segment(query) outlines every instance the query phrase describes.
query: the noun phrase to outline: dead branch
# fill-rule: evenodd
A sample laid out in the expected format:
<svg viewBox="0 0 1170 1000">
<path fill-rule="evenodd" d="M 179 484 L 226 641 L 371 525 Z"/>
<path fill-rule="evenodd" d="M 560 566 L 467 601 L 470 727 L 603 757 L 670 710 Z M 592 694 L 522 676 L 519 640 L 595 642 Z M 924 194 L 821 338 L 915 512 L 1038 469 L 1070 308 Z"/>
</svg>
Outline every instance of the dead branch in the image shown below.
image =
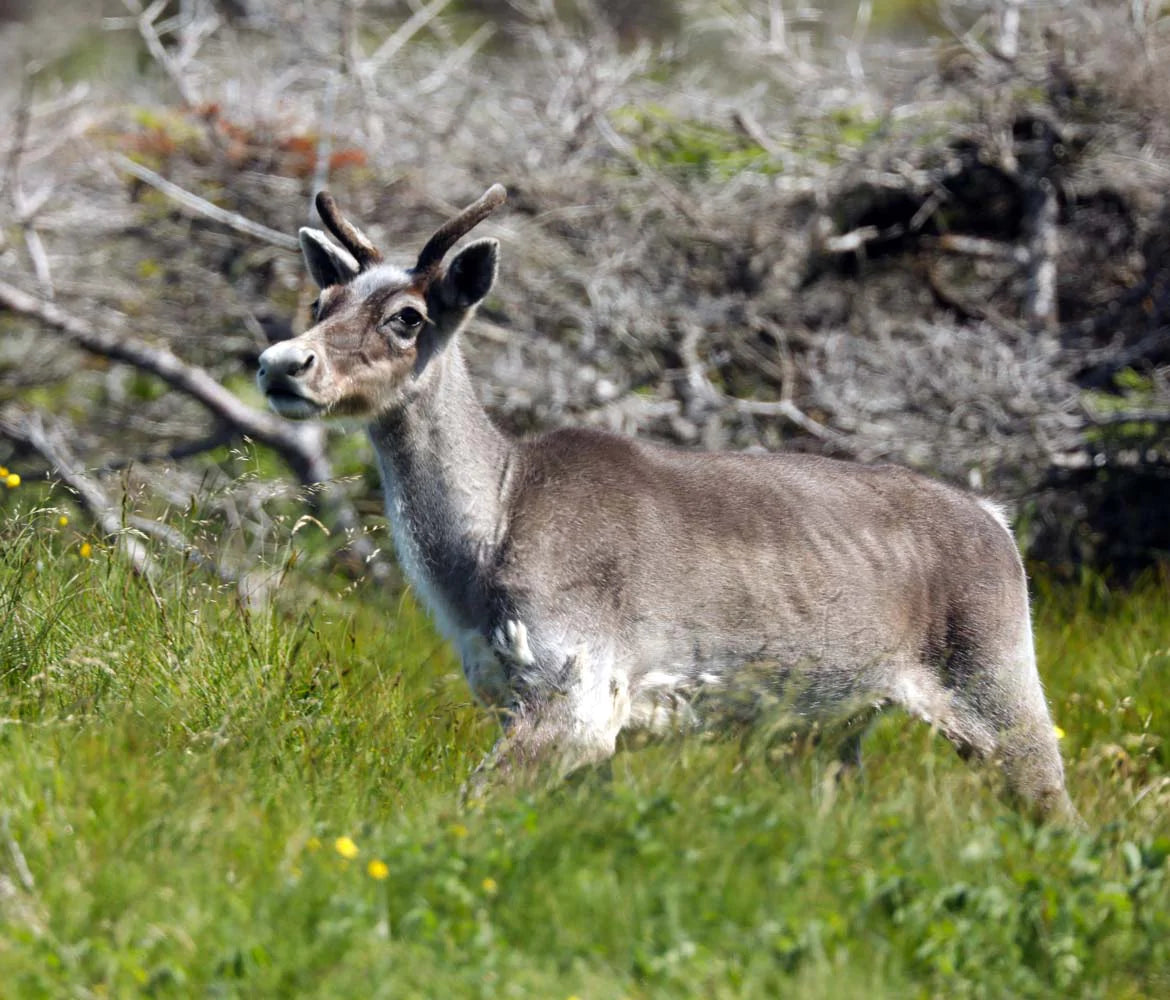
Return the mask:
<svg viewBox="0 0 1170 1000">
<path fill-rule="evenodd" d="M 333 471 L 324 449 L 325 429 L 318 423 L 294 424 L 266 412 L 253 409 L 219 384 L 207 371 L 184 361 L 164 347 L 156 347 L 125 334 L 118 335 L 97 329 L 52 303 L 46 302 L 0 281 L 0 306 L 29 317 L 64 335 L 77 346 L 95 355 L 128 364 L 151 374 L 195 400 L 242 436 L 274 448 L 288 463 L 303 485 L 324 484 L 316 503 L 349 539 L 349 545 L 358 557 L 370 564 L 376 578 L 386 571 L 374 560 L 375 549 L 361 532 L 359 517 L 341 488 L 333 482 Z M 117 314 L 106 314 L 110 326 L 125 327 L 125 319 Z"/>
<path fill-rule="evenodd" d="M 1135 409 L 1100 415 L 1088 413 L 1083 426 L 1095 428 L 1115 427 L 1132 424 L 1146 424 L 1158 426 L 1165 426 L 1170 425 L 1170 410 Z"/>
<path fill-rule="evenodd" d="M 1056 260 L 1059 250 L 1058 207 L 1055 189 L 1050 181 L 1042 179 L 1030 196 L 1033 202 L 1024 225 L 1029 235 L 1027 291 L 1025 305 L 1025 316 L 1033 331 L 1054 331 L 1057 326 L 1056 294 L 1057 272 Z"/>
<path fill-rule="evenodd" d="M 424 28 L 448 6 L 451 0 L 433 0 L 414 12 L 408 19 L 386 38 L 370 56 L 360 64 L 359 69 L 362 75 L 373 77 L 381 67 L 403 49 L 414 36 Z"/>
<path fill-rule="evenodd" d="M 206 371 L 183 361 L 166 348 L 151 345 L 126 335 L 119 335 L 99 330 L 54 304 L 40 300 L 4 282 L 0 282 L 0 306 L 35 319 L 44 325 L 66 335 L 74 344 L 91 353 L 130 365 L 154 375 L 197 401 L 217 416 L 237 428 L 240 434 L 253 438 L 276 449 L 290 461 L 307 482 L 322 482 L 331 478 L 321 445 L 323 433 L 318 424 L 295 425 L 250 407 L 224 388 Z M 115 313 L 106 318 L 110 326 L 124 326 L 124 319 Z"/>
<path fill-rule="evenodd" d="M 845 435 L 811 418 L 789 400 L 765 401 L 733 398 L 727 397 L 727 401 L 737 412 L 758 416 L 781 417 L 812 436 L 820 440 L 842 445 L 846 439 Z"/>
<path fill-rule="evenodd" d="M 496 34 L 496 26 L 490 22 L 485 22 L 461 45 L 444 60 L 443 64 L 423 79 L 414 90 L 417 95 L 429 95 L 443 88 L 451 78 L 457 76 L 470 62 L 475 55 Z"/>
<path fill-rule="evenodd" d="M 921 242 L 924 247 L 958 255 L 990 260 L 1019 260 L 1023 255 L 1019 248 L 1005 242 L 985 238 L 954 233 L 947 233 L 937 237 L 922 237 Z"/>
<path fill-rule="evenodd" d="M 196 7 L 184 5 L 184 12 L 180 17 L 166 22 L 162 28 L 156 23 L 168 6 L 167 0 L 156 0 L 143 10 L 139 0 L 126 0 L 126 5 L 136 16 L 134 23 L 150 55 L 174 84 L 183 102 L 192 107 L 199 103 L 199 96 L 186 71 L 205 39 L 213 33 L 219 25 L 219 17 L 213 12 L 203 12 L 204 16 L 196 18 Z M 161 36 L 177 22 L 180 42 L 177 52 L 173 53 L 163 44 Z"/>
<path fill-rule="evenodd" d="M 183 207 L 237 231 L 282 249 L 297 252 L 300 245 L 295 238 L 251 220 L 241 214 L 223 209 L 172 182 L 146 167 L 121 154 L 115 153 L 110 158 L 116 166 L 159 191 Z"/>
</svg>

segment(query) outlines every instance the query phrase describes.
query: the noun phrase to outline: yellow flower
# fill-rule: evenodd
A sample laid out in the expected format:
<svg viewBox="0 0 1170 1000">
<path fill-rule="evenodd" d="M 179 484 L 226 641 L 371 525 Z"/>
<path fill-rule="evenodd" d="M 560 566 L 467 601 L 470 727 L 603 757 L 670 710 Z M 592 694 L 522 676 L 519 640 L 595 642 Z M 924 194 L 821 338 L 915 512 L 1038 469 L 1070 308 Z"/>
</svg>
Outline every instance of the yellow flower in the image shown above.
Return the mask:
<svg viewBox="0 0 1170 1000">
<path fill-rule="evenodd" d="M 349 861 L 356 858 L 359 853 L 359 849 L 354 841 L 348 836 L 340 836 L 334 842 L 334 847 L 338 854 Z"/>
<path fill-rule="evenodd" d="M 498 886 L 497 881 L 490 877 L 485 877 L 481 884 L 482 890 L 488 895 L 495 895 L 498 891 Z"/>
<path fill-rule="evenodd" d="M 310 851 L 314 852 L 320 849 L 322 845 L 319 837 L 315 836 L 311 836 L 306 842 L 305 846 Z"/>
<path fill-rule="evenodd" d="M 89 559 L 92 555 L 92 547 L 90 543 L 84 541 L 79 548 L 79 554 L 82 559 Z"/>
<path fill-rule="evenodd" d="M 69 520 L 67 516 L 61 515 L 58 519 L 58 523 L 60 527 L 65 527 L 69 525 Z"/>
<path fill-rule="evenodd" d="M 450 827 L 450 832 L 452 836 L 458 839 L 463 839 L 467 837 L 469 833 L 468 829 L 466 826 L 457 823 Z"/>
<path fill-rule="evenodd" d="M 386 879 L 389 874 L 389 869 L 385 862 L 377 859 L 372 859 L 367 866 L 367 871 L 370 877 L 379 881 Z"/>
<path fill-rule="evenodd" d="M 6 478 L 10 471 L 4 466 L 0 465 L 0 478 Z"/>
<path fill-rule="evenodd" d="M 1054 725 L 1054 734 L 1057 740 L 1063 740 L 1066 736 L 1066 732 L 1058 725 Z"/>
<path fill-rule="evenodd" d="M 6 486 L 10 489 L 15 489 L 21 485 L 21 477 L 16 473 L 7 473 L 5 477 Z"/>
</svg>

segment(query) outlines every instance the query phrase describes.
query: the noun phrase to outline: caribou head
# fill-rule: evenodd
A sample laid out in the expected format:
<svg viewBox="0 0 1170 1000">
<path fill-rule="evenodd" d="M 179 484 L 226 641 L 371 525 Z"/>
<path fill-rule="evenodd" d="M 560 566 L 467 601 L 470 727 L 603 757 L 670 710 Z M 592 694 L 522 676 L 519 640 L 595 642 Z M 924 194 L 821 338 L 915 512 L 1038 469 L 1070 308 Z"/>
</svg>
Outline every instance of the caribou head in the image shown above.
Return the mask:
<svg viewBox="0 0 1170 1000">
<path fill-rule="evenodd" d="M 320 216 L 340 247 L 319 230 L 302 228 L 298 235 L 306 264 L 321 292 L 313 305 L 313 326 L 299 337 L 270 346 L 259 358 L 258 384 L 273 408 L 283 416 L 299 419 L 322 415 L 370 418 L 405 403 L 425 379 L 429 364 L 443 351 L 493 285 L 497 270 L 498 242 L 482 238 L 463 247 L 446 265 L 443 260 L 457 241 L 505 201 L 505 189 L 498 183 L 432 235 L 409 270 L 388 264 L 367 236 L 341 214 L 332 196 L 323 191 L 315 199 Z"/>
</svg>

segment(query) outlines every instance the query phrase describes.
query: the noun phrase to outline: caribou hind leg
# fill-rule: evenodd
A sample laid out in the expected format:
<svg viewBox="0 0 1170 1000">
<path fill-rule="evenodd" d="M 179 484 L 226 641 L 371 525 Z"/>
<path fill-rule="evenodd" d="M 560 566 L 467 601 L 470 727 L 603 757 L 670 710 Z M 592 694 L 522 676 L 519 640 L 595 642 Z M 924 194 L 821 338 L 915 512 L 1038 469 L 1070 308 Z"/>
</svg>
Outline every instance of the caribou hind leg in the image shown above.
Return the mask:
<svg viewBox="0 0 1170 1000">
<path fill-rule="evenodd" d="M 1051 719 L 1036 665 L 1026 601 L 1022 613 L 982 618 L 981 626 L 953 630 L 951 634 L 963 636 L 942 660 L 903 684 L 896 701 L 911 713 L 936 727 L 966 760 L 997 762 L 1004 777 L 1008 799 L 1035 818 L 1079 820 L 1067 793 L 1055 726 Z"/>
</svg>

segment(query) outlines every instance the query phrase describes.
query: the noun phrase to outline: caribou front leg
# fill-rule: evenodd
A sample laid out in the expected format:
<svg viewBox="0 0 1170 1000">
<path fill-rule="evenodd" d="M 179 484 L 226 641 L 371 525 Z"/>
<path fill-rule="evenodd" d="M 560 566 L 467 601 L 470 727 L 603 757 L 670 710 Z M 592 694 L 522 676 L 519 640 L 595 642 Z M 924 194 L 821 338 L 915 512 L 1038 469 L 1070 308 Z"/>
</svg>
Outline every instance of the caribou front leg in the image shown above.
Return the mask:
<svg viewBox="0 0 1170 1000">
<path fill-rule="evenodd" d="M 615 668 L 613 656 L 598 656 L 581 648 L 549 666 L 534 661 L 517 690 L 515 703 L 501 712 L 504 731 L 490 752 L 471 774 L 460 793 L 462 802 L 480 800 L 492 787 L 535 787 L 558 782 L 576 770 L 608 760 L 614 753 L 616 736 L 630 719 L 628 684 Z"/>
</svg>

